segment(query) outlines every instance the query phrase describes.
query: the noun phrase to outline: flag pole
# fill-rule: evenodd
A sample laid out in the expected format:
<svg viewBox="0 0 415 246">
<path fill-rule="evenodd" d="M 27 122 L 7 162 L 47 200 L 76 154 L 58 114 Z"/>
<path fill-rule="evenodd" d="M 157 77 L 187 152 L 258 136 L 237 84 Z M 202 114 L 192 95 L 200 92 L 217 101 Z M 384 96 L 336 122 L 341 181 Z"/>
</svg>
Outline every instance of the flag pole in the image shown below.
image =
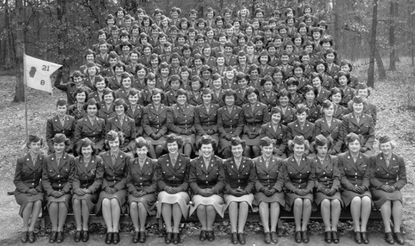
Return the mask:
<svg viewBox="0 0 415 246">
<path fill-rule="evenodd" d="M 27 99 L 28 101 L 27 94 L 27 82 L 26 77 L 27 75 L 25 74 L 26 56 L 24 52 L 24 62 L 23 67 L 24 67 L 23 71 L 24 73 L 23 77 L 24 81 L 24 90 L 25 108 L 25 120 L 26 138 L 26 144 L 28 141 L 29 136 L 28 131 L 28 118 L 27 113 L 28 115 L 27 104 Z"/>
</svg>

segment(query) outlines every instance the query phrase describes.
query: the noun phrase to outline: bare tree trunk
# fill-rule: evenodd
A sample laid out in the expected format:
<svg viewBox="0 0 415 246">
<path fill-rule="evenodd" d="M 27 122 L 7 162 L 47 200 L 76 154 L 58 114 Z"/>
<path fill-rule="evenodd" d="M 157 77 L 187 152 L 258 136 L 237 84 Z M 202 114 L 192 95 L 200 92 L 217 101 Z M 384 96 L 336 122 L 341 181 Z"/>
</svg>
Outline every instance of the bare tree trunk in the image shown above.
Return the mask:
<svg viewBox="0 0 415 246">
<path fill-rule="evenodd" d="M 395 7 L 395 0 L 394 0 L 390 2 L 390 14 L 389 33 L 389 49 L 390 47 L 389 55 L 390 59 L 389 60 L 389 70 L 394 71 L 396 71 L 395 54 L 395 26 L 397 14 L 397 11 Z"/>
<path fill-rule="evenodd" d="M 370 87 L 374 88 L 374 74 L 375 66 L 374 61 L 375 63 L 376 49 L 376 43 L 377 23 L 377 22 L 378 0 L 374 0 L 373 3 L 373 11 L 372 18 L 371 33 L 369 45 L 370 45 L 369 67 L 368 72 L 368 76 L 367 85 Z"/>
<path fill-rule="evenodd" d="M 386 73 L 385 68 L 383 63 L 382 58 L 379 52 L 379 50 L 376 46 L 376 51 L 375 55 L 376 63 L 378 70 L 379 80 L 385 80 L 386 78 Z"/>
<path fill-rule="evenodd" d="M 17 70 L 16 83 L 15 91 L 14 102 L 21 102 L 25 101 L 25 97 L 24 92 L 25 88 L 23 73 L 24 73 L 23 64 L 23 58 L 25 46 L 24 39 L 24 33 L 26 28 L 23 0 L 15 0 L 16 8 L 16 15 L 18 24 L 16 28 L 16 54 L 15 58 Z"/>
<path fill-rule="evenodd" d="M 415 9 L 415 4 L 409 0 L 408 1 L 411 5 L 412 6 L 408 9 L 411 9 L 409 17 L 410 21 L 407 23 L 409 23 L 409 27 L 411 40 L 410 48 L 411 58 L 411 64 L 414 68 L 415 64 L 415 35 L 413 29 L 412 29 L 415 23 L 415 13 L 414 15 Z M 414 73 L 415 75 L 415 70 Z"/>
<path fill-rule="evenodd" d="M 341 60 L 341 57 L 339 53 L 341 53 L 339 49 L 340 39 L 340 33 L 339 35 L 340 30 L 339 25 L 340 27 L 340 15 L 339 10 L 340 6 L 339 6 L 341 1 L 337 0 L 333 0 L 334 8 L 334 49 L 338 51 L 338 60 Z M 345 38 L 344 36 L 343 38 Z"/>
</svg>

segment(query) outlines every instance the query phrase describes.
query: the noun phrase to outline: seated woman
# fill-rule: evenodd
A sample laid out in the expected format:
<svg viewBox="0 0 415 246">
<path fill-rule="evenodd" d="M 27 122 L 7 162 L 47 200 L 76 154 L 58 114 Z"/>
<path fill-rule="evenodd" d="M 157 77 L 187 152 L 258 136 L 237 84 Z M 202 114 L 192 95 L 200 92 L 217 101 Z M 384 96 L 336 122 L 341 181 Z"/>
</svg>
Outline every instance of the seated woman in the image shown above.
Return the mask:
<svg viewBox="0 0 415 246">
<path fill-rule="evenodd" d="M 294 137 L 298 136 L 302 136 L 306 140 L 311 143 L 314 139 L 315 133 L 315 125 L 307 120 L 309 110 L 308 109 L 304 104 L 298 104 L 296 110 L 296 120 L 288 124 L 287 129 L 287 139 L 290 140 L 294 139 Z M 307 147 L 305 150 L 305 154 L 308 155 L 310 150 Z"/>
<path fill-rule="evenodd" d="M 52 230 L 50 235 L 49 242 L 52 243 L 56 242 L 61 243 L 64 239 L 63 230 L 70 204 L 72 184 L 75 173 L 75 161 L 73 156 L 64 152 L 66 145 L 68 141 L 64 134 L 56 134 L 53 139 L 54 147 L 55 152 L 43 159 L 42 186 L 46 193 L 47 206 L 52 226 Z"/>
<path fill-rule="evenodd" d="M 334 87 L 330 90 L 330 96 L 327 98 L 333 103 L 334 109 L 333 117 L 338 119 L 342 120 L 343 116 L 344 115 L 348 113 L 348 109 L 340 105 L 343 96 L 343 92 L 339 89 L 340 88 Z"/>
<path fill-rule="evenodd" d="M 112 243 L 116 244 L 120 241 L 119 230 L 119 224 L 120 214 L 125 211 L 126 189 L 126 179 L 128 164 L 130 161 L 130 156 L 120 150 L 119 146 L 123 144 L 122 141 L 123 137 L 121 132 L 110 131 L 106 136 L 106 144 L 109 145 L 109 151 L 99 154 L 103 161 L 104 168 L 104 172 L 102 190 L 99 195 L 99 199 L 95 208 L 96 213 L 102 212 L 103 217 L 107 228 L 107 232 L 105 240 L 106 245 Z"/>
<path fill-rule="evenodd" d="M 270 113 L 271 121 L 261 126 L 261 137 L 268 137 L 274 140 L 273 147 L 273 154 L 279 157 L 284 159 L 286 158 L 287 136 L 287 127 L 281 124 L 282 113 L 280 107 L 273 107 Z"/>
<path fill-rule="evenodd" d="M 87 113 L 87 116 L 77 121 L 75 132 L 74 141 L 75 145 L 78 145 L 82 138 L 89 138 L 94 144 L 94 154 L 97 155 L 104 148 L 105 128 L 105 121 L 97 116 L 97 112 L 100 108 L 100 106 L 94 99 L 90 99 L 84 106 Z"/>
<path fill-rule="evenodd" d="M 214 155 L 217 143 L 208 135 L 204 135 L 198 144 L 198 148 L 200 152 L 200 156 L 192 160 L 190 164 L 189 182 L 193 195 L 192 199 L 193 203 L 189 213 L 190 215 L 196 210 L 198 218 L 202 225 L 201 232 L 199 238 L 202 241 L 214 241 L 215 238 L 213 229 L 213 225 L 217 212 L 223 219 L 225 204 L 224 206 L 223 193 L 223 189 L 225 185 L 225 175 L 223 167 L 222 159 Z"/>
<path fill-rule="evenodd" d="M 212 90 L 208 88 L 202 89 L 202 98 L 203 104 L 196 106 L 194 114 L 196 132 L 197 130 L 196 143 L 198 143 L 202 139 L 203 135 L 209 135 L 217 144 L 219 141 L 218 131 L 217 118 L 219 105 L 212 103 Z"/>
<path fill-rule="evenodd" d="M 114 110 L 113 104 L 115 97 L 115 92 L 112 90 L 108 88 L 105 88 L 103 91 L 103 102 L 98 110 L 97 116 L 100 118 L 104 119 L 104 121 L 106 121 L 110 118 L 116 116 L 116 114 Z"/>
<path fill-rule="evenodd" d="M 152 90 L 151 102 L 143 110 L 143 114 L 142 123 L 144 131 L 144 135 L 145 139 L 149 142 L 149 153 L 151 158 L 156 159 L 161 155 L 164 149 L 165 138 L 164 135 L 168 132 L 167 123 L 167 113 L 168 107 L 161 103 L 164 101 L 164 92 L 160 89 L 156 88 Z"/>
<path fill-rule="evenodd" d="M 373 174 L 370 180 L 371 185 L 370 190 L 372 194 L 375 207 L 381 210 L 381 212 L 385 229 L 385 241 L 390 244 L 392 244 L 396 241 L 399 244 L 404 245 L 404 240 L 401 233 L 402 217 L 402 194 L 400 190 L 407 184 L 405 161 L 404 163 L 403 158 L 393 153 L 397 143 L 387 136 L 384 136 L 379 139 L 379 147 L 381 153 L 371 157 L 371 166 Z M 393 217 L 393 223 L 395 240 L 392 233 L 391 222 L 391 214 Z"/>
<path fill-rule="evenodd" d="M 234 137 L 231 141 L 231 151 L 233 156 L 224 162 L 225 177 L 227 182 L 225 187 L 226 193 L 224 197 L 226 204 L 226 208 L 229 208 L 229 217 L 231 225 L 232 238 L 231 242 L 235 244 L 239 243 L 244 245 L 246 242 L 244 234 L 244 229 L 248 214 L 249 206 L 252 210 L 252 204 L 254 197 L 252 193 L 256 180 L 256 172 L 254 163 L 251 159 L 243 156 L 243 152 L 245 148 L 245 142 L 238 137 Z"/>
<path fill-rule="evenodd" d="M 77 89 L 76 90 L 73 94 L 76 100 L 76 102 L 68 107 L 68 115 L 74 117 L 76 121 L 86 116 L 87 114 L 85 109 L 84 108 L 84 104 L 88 101 L 88 97 L 89 93 L 85 86 Z"/>
<path fill-rule="evenodd" d="M 190 157 L 195 143 L 195 133 L 196 131 L 194 125 L 194 107 L 188 103 L 188 96 L 187 92 L 183 89 L 179 89 L 177 93 L 177 103 L 168 108 L 167 115 L 167 126 L 170 132 L 174 133 L 180 136 L 183 141 L 182 152 L 186 155 Z"/>
<path fill-rule="evenodd" d="M 147 215 L 155 215 L 155 204 L 157 200 L 156 189 L 157 191 L 157 161 L 147 157 L 150 143 L 140 136 L 135 142 L 135 148 L 138 158 L 132 159 L 129 165 L 127 178 L 128 200 L 130 216 L 135 230 L 133 238 L 133 243 L 146 243 L 146 238 L 145 228 Z"/>
<path fill-rule="evenodd" d="M 72 200 L 73 211 L 75 216 L 76 226 L 76 230 L 74 238 L 75 242 L 79 242 L 81 240 L 86 243 L 89 239 L 88 224 L 90 212 L 92 212 L 98 199 L 98 190 L 101 188 L 104 169 L 101 157 L 93 154 L 94 152 L 93 142 L 87 138 L 83 138 L 78 145 L 80 155 L 75 160 L 75 173 L 72 192 L 73 193 Z"/>
<path fill-rule="evenodd" d="M 262 125 L 270 121 L 269 113 L 267 105 L 258 101 L 259 95 L 259 91 L 255 88 L 250 86 L 247 90 L 245 96 L 249 103 L 242 105 L 242 114 L 244 122 L 244 126 L 242 139 L 244 140 L 246 144 L 244 152 L 244 156 L 249 157 L 256 157 L 260 155 L 259 143 L 261 136 L 261 125 Z"/>
<path fill-rule="evenodd" d="M 284 182 L 281 170 L 282 168 L 282 159 L 273 156 L 274 145 L 274 141 L 266 135 L 265 137 L 261 138 L 260 143 L 262 154 L 261 156 L 254 159 L 257 179 L 255 185 L 256 192 L 254 204 L 255 202 L 259 207 L 259 212 L 265 235 L 264 239 L 265 243 L 270 244 L 271 242 L 275 244 L 278 243 L 278 237 L 276 232 L 276 228 L 280 212 L 280 206 L 285 207 L 285 199 L 283 189 Z"/>
<path fill-rule="evenodd" d="M 293 152 L 292 156 L 284 160 L 283 167 L 284 182 L 286 189 L 286 193 L 285 197 L 286 201 L 285 209 L 289 211 L 293 210 L 295 222 L 295 240 L 298 244 L 302 242 L 307 243 L 309 242 L 309 236 L 307 232 L 307 227 L 312 209 L 313 196 L 314 180 L 315 182 L 314 164 L 305 155 L 306 150 L 309 148 L 309 144 L 307 140 L 305 140 L 303 136 L 295 136 L 294 139 L 288 142 L 288 146 Z"/>
<path fill-rule="evenodd" d="M 345 143 L 348 147 L 349 151 L 338 155 L 338 159 L 341 179 L 341 183 L 343 188 L 341 193 L 345 208 L 350 206 L 350 208 L 353 220 L 355 234 L 354 241 L 359 244 L 363 243 L 368 244 L 369 242 L 366 231 L 367 227 L 367 223 L 370 215 L 372 202 L 369 189 L 371 173 L 370 166 L 370 161 L 369 157 L 362 153 L 361 137 L 354 133 L 349 133 L 345 139 Z"/>
<path fill-rule="evenodd" d="M 327 138 L 320 134 L 315 137 L 314 148 L 316 155 L 312 160 L 315 174 L 315 185 L 316 189 L 315 198 L 315 204 L 320 207 L 323 220 L 325 227 L 325 243 L 339 243 L 339 238 L 337 230 L 338 223 L 343 202 L 339 191 L 341 186 L 340 181 L 340 172 L 338 166 L 338 158 L 329 154 L 331 147 L 331 143 Z"/>
<path fill-rule="evenodd" d="M 19 214 L 23 220 L 23 231 L 21 238 L 22 243 L 31 242 L 29 243 L 34 243 L 36 239 L 34 232 L 34 229 L 39 215 L 41 211 L 44 198 L 41 182 L 42 174 L 42 163 L 45 156 L 41 150 L 43 140 L 37 136 L 33 135 L 29 135 L 28 141 L 26 145 L 29 151 L 26 155 L 18 159 L 17 161 L 15 174 L 13 182 L 16 187 L 14 194 L 16 201 L 20 206 Z"/>
<path fill-rule="evenodd" d="M 290 106 L 289 101 L 290 103 L 290 98 L 291 96 L 286 89 L 281 89 L 277 97 L 278 103 L 276 107 L 280 109 L 282 114 L 281 119 L 281 123 L 286 126 L 290 123 L 296 120 L 296 114 L 295 109 Z"/>
<path fill-rule="evenodd" d="M 157 160 L 158 172 L 158 188 L 159 190 L 157 206 L 157 215 L 158 219 L 162 215 L 166 228 L 165 244 L 168 244 L 172 242 L 177 245 L 180 241 L 179 227 L 182 216 L 186 219 L 188 215 L 190 197 L 187 192 L 188 190 L 188 180 L 189 174 L 190 158 L 180 153 L 179 150 L 182 146 L 183 142 L 182 139 L 174 134 L 171 134 L 166 137 L 166 148 L 169 153 L 162 156 Z M 172 226 L 172 218 L 173 220 L 173 229 Z"/>
</svg>

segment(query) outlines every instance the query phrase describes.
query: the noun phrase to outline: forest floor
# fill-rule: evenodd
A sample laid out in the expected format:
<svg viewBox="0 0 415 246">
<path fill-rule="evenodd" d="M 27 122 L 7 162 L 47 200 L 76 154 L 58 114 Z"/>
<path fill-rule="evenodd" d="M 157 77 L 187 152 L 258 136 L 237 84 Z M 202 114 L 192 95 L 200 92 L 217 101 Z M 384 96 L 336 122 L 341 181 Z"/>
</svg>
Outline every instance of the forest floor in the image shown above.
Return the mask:
<svg viewBox="0 0 415 246">
<path fill-rule="evenodd" d="M 408 183 L 402 190 L 404 203 L 403 228 L 407 245 L 415 245 L 415 172 L 414 158 L 415 136 L 415 69 L 409 65 L 409 60 L 401 57 L 401 62 L 397 64 L 398 70 L 394 72 L 388 71 L 386 81 L 377 81 L 368 100 L 377 106 L 378 112 L 378 122 L 376 128 L 376 136 L 389 135 L 399 143 L 395 152 L 406 160 Z M 25 153 L 24 145 L 26 136 L 25 119 L 25 103 L 12 103 L 15 86 L 15 76 L 0 76 L 0 133 L 0 199 L 0 245 L 15 245 L 20 243 L 19 238 L 22 220 L 18 215 L 18 207 L 13 196 L 7 196 L 7 191 L 14 190 L 13 179 L 16 159 Z M 29 133 L 45 136 L 45 129 L 46 119 L 54 114 L 56 99 L 66 96 L 59 91 L 54 89 L 53 95 L 39 91 L 29 89 L 27 102 Z M 256 223 L 247 223 L 247 245 L 262 245 L 263 240 L 261 224 Z M 200 244 L 198 237 L 200 225 L 191 223 L 184 228 L 184 241 L 182 245 L 193 245 Z M 309 230 L 312 235 L 309 245 L 319 245 L 324 244 L 323 238 L 324 228 L 323 224 L 319 222 L 310 222 Z M 370 222 L 368 231 L 370 232 L 371 245 L 385 245 L 382 234 L 383 226 L 381 222 Z M 215 229 L 218 239 L 214 242 L 223 245 L 230 245 L 230 223 L 216 223 Z M 354 245 L 352 232 L 353 228 L 352 223 L 348 221 L 340 224 L 341 245 Z M 292 222 L 283 224 L 285 236 L 279 240 L 284 245 L 295 245 L 292 235 L 294 229 Z M 105 235 L 105 228 L 94 225 L 94 234 L 88 245 L 102 245 Z M 148 245 L 156 245 L 164 243 L 164 239 L 156 233 L 152 226 L 149 230 L 150 236 L 148 240 Z M 130 231 L 131 225 L 121 227 L 121 246 L 131 242 Z M 64 245 L 73 245 L 74 226 L 69 224 L 65 231 L 72 238 L 66 238 Z M 367 64 L 358 68 L 354 73 L 360 78 L 366 78 Z M 42 245 L 47 243 L 48 232 L 40 231 L 40 237 L 35 245 Z"/>
</svg>

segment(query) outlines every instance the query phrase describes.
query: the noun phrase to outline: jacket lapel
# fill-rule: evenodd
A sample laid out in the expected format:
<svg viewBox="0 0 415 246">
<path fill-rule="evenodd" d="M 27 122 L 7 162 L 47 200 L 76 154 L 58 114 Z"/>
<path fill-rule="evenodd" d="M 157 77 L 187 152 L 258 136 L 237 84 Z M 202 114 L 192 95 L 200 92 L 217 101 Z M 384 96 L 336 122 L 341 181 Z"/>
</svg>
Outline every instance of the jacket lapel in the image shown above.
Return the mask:
<svg viewBox="0 0 415 246">
<path fill-rule="evenodd" d="M 59 170 L 57 164 L 56 155 L 54 154 L 52 155 L 50 161 L 51 159 L 51 165 L 54 170 L 58 173 L 59 173 Z"/>
<path fill-rule="evenodd" d="M 386 172 L 389 172 L 389 168 L 390 168 L 392 163 L 391 164 L 392 158 L 391 159 L 389 165 L 389 167 L 386 164 L 386 160 L 383 155 L 382 153 L 382 155 L 378 155 L 377 159 L 378 159 L 376 163 L 379 163 L 379 166 L 383 168 Z"/>
</svg>

